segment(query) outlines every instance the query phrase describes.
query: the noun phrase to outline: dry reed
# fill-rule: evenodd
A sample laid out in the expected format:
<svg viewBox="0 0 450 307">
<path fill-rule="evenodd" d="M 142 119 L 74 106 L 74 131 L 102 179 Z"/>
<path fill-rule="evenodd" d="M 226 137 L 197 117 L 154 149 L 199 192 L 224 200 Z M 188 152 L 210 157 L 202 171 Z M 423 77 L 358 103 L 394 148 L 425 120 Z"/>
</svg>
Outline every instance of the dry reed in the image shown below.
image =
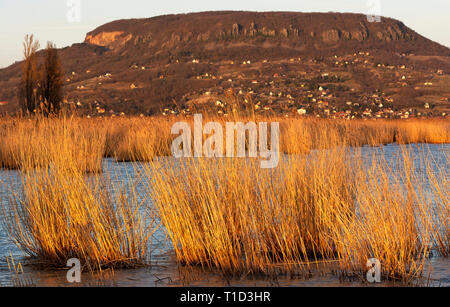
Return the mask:
<svg viewBox="0 0 450 307">
<path fill-rule="evenodd" d="M 152 209 L 142 208 L 144 204 L 134 189 L 136 183 L 120 177 L 121 183 L 107 189 L 111 180 L 87 181 L 84 172 L 100 172 L 103 157 L 113 157 L 120 161 L 151 161 L 144 168 L 148 188 L 147 192 L 165 229 L 180 263 L 218 269 L 225 274 L 295 272 L 309 270 L 319 261 L 336 261 L 342 274 L 349 275 L 365 271 L 365 262 L 373 256 L 381 261 L 385 277 L 407 282 L 423 273 L 428 253 L 434 248 L 443 256 L 449 255 L 449 187 L 447 169 L 434 172 L 429 158 L 422 157 L 425 164 L 421 177 L 414 172 L 415 158 L 404 148 L 402 162 L 395 167 L 374 157 L 365 161 L 360 154 L 349 156 L 348 146 L 378 145 L 392 143 L 449 143 L 450 123 L 440 120 L 384 121 L 334 121 L 304 118 L 257 117 L 249 112 L 244 118 L 235 112 L 229 117 L 205 116 L 205 121 L 279 121 L 281 128 L 281 152 L 298 155 L 283 157 L 277 169 L 261 170 L 257 160 L 229 159 L 189 159 L 168 163 L 154 157 L 169 154 L 171 141 L 170 128 L 175 121 L 193 121 L 189 117 L 117 118 L 1 119 L 0 124 L 0 167 L 23 169 L 23 195 L 12 198 L 7 207 L 3 207 L 3 222 L 11 237 L 29 255 L 47 263 L 64 265 L 68 258 L 78 257 L 91 268 L 107 266 L 124 266 L 145 262 L 148 257 L 148 244 L 156 227 Z M 416 188 L 426 179 L 431 183 L 429 189 Z M 151 217 L 142 217 L 142 211 L 148 212 Z"/>
<path fill-rule="evenodd" d="M 51 169 L 27 171 L 21 175 L 23 192 L 19 194 L 13 191 L 7 204 L 2 203 L 2 223 L 10 237 L 36 264 L 51 267 L 65 266 L 68 259 L 77 258 L 90 270 L 100 269 L 104 267 L 126 267 L 148 263 L 152 235 L 157 227 L 153 212 L 148 206 L 148 202 L 139 195 L 134 187 L 135 182 L 128 178 L 113 179 L 106 177 L 87 177 L 74 165 L 65 164 L 63 168 L 54 164 Z"/>
<path fill-rule="evenodd" d="M 377 258 L 382 262 L 383 276 L 408 282 L 422 275 L 431 248 L 437 248 L 444 256 L 448 251 L 448 216 L 449 206 L 447 181 L 435 174 L 431 181 L 433 185 L 432 197 L 421 194 L 422 190 L 417 188 L 422 179 L 415 175 L 413 161 L 406 150 L 402 156 L 403 164 L 394 169 L 389 168 L 386 161 L 379 161 L 374 157 L 366 161 L 359 153 L 351 157 L 343 148 L 316 152 L 307 157 L 297 156 L 286 157 L 275 170 L 259 170 L 259 164 L 248 160 L 220 160 L 190 159 L 163 166 L 155 162 L 145 168 L 149 179 L 148 189 L 168 234 L 180 263 L 218 269 L 225 274 L 237 274 L 286 272 L 293 273 L 308 270 L 318 261 L 337 261 L 342 275 L 359 274 L 366 271 L 366 261 L 371 258 Z M 432 172 L 429 164 L 425 171 Z"/>
</svg>

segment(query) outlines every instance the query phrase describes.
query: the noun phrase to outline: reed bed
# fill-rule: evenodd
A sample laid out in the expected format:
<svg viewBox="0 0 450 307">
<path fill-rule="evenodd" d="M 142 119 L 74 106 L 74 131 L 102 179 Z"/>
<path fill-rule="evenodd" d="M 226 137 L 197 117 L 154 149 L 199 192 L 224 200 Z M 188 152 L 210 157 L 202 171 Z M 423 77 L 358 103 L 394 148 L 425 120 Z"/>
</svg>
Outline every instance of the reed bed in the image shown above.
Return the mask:
<svg viewBox="0 0 450 307">
<path fill-rule="evenodd" d="M 406 150 L 402 156 L 403 164 L 393 168 L 374 157 L 366 161 L 358 153 L 351 156 L 342 148 L 316 152 L 307 157 L 286 157 L 275 170 L 259 170 L 259 164 L 246 160 L 217 160 L 189 159 L 162 169 L 158 163 L 150 164 L 146 169 L 149 180 L 148 189 L 180 263 L 188 265 L 198 265 L 230 275 L 261 273 L 267 275 L 283 273 L 296 274 L 309 271 L 320 263 L 335 262 L 343 276 L 365 276 L 367 259 L 376 258 L 381 261 L 384 278 L 408 282 L 423 275 L 428 256 L 433 247 L 444 255 L 448 254 L 448 222 L 449 204 L 447 179 L 433 173 L 431 195 L 423 195 L 419 187 L 422 179 L 414 173 L 413 161 Z M 430 173 L 432 169 L 428 165 L 425 173 Z"/>
<path fill-rule="evenodd" d="M 350 197 L 351 192 L 347 187 L 347 171 L 343 164 L 323 157 L 310 166 L 304 161 L 291 164 L 292 168 L 284 167 L 261 172 L 257 163 L 244 160 L 227 160 L 207 161 L 202 159 L 185 161 L 185 166 L 165 168 L 162 170 L 148 169 L 149 191 L 173 245 L 179 261 L 187 265 L 198 264 L 210 267 L 217 267 L 226 274 L 242 272 L 267 272 L 269 263 L 296 263 L 300 260 L 320 259 L 332 257 L 336 251 L 329 239 L 331 224 L 344 201 Z M 329 217 L 328 222 L 322 219 L 322 213 Z M 311 175 L 303 177 L 306 172 Z"/>
<path fill-rule="evenodd" d="M 79 169 L 86 172 L 101 172 L 101 161 L 104 151 L 104 134 L 87 125 L 80 125 L 81 122 L 70 119 L 55 119 L 37 118 L 35 119 L 13 120 L 3 124 L 0 133 L 0 168 L 19 169 L 45 168 L 56 162 L 59 166 L 70 165 L 74 165 Z"/>
<path fill-rule="evenodd" d="M 404 282 L 411 282 L 416 278 L 424 275 L 428 257 L 435 251 L 444 255 L 448 247 L 448 236 L 449 226 L 448 215 L 450 207 L 450 202 L 448 196 L 448 186 L 445 178 L 449 175 L 442 172 L 435 174 L 433 167 L 428 163 L 429 159 L 413 157 L 404 147 L 397 160 L 387 161 L 380 156 L 373 156 L 367 161 L 357 161 L 354 171 L 357 210 L 356 218 L 341 221 L 340 227 L 332 228 L 336 230 L 341 229 L 336 235 L 335 241 L 338 246 L 341 270 L 345 276 L 366 271 L 365 264 L 370 257 L 380 259 L 385 277 L 394 280 L 400 280 Z M 424 174 L 416 170 L 416 163 L 421 165 L 424 169 Z M 424 185 L 429 179 L 433 186 L 429 190 Z"/>
<path fill-rule="evenodd" d="M 131 118 L 120 118 L 112 120 L 102 120 L 103 129 L 106 131 L 106 145 L 105 156 L 115 158 L 119 161 L 123 162 L 130 161 L 139 161 L 146 162 L 151 161 L 157 156 L 166 156 L 171 154 L 170 149 L 172 137 L 170 133 L 172 124 L 175 119 L 162 118 L 156 117 L 152 119 Z"/>
<path fill-rule="evenodd" d="M 150 247 L 152 236 L 157 227 L 155 217 L 146 199 L 137 193 L 130 178 L 87 177 L 74 165 L 63 167 L 53 167 L 49 170 L 38 170 L 28 171 L 22 174 L 22 193 L 18 194 L 13 191 L 7 204 L 2 203 L 2 223 L 10 238 L 29 256 L 33 263 L 47 268 L 65 267 L 68 259 L 77 257 L 87 269 L 94 270 L 110 267 L 130 267 L 150 263 Z M 2 184 L 8 184 L 6 177 Z"/>
<path fill-rule="evenodd" d="M 366 259 L 377 258 L 381 261 L 384 277 L 406 282 L 423 275 L 431 251 L 447 257 L 450 249 L 448 165 L 436 173 L 430 157 L 419 157 L 424 165 L 419 175 L 414 170 L 418 159 L 404 148 L 397 164 L 374 157 L 364 157 L 349 147 L 394 143 L 432 143 L 441 144 L 450 142 L 450 122 L 441 120 L 382 121 L 336 121 L 308 118 L 257 117 L 253 114 L 233 114 L 229 117 L 205 116 L 203 121 L 280 122 L 281 152 L 294 155 L 283 156 L 277 168 L 263 170 L 257 159 L 166 159 L 164 163 L 158 156 L 170 155 L 171 125 L 177 121 L 192 123 L 192 117 L 108 118 L 80 118 L 74 117 L 22 119 L 5 118 L 0 120 L 0 168 L 22 169 L 23 194 L 14 194 L 2 211 L 2 221 L 11 238 L 29 255 L 41 263 L 64 266 L 68 258 L 78 257 L 90 270 L 105 267 L 126 267 L 148 262 L 152 237 L 160 220 L 179 262 L 189 266 L 198 265 L 230 275 L 254 274 L 307 273 L 322 263 L 334 263 L 343 276 L 359 276 L 366 271 Z M 101 172 L 103 157 L 110 157 L 120 161 L 147 161 L 140 176 L 147 186 L 146 195 L 138 195 L 136 182 L 128 178 L 112 178 L 100 173 L 91 178 L 85 174 Z M 430 182 L 428 187 L 420 186 L 425 181 Z"/>
<path fill-rule="evenodd" d="M 153 117 L 80 118 L 76 117 L 58 118 L 0 118 L 0 168 L 18 169 L 48 166 L 53 160 L 66 158 L 60 152 L 77 158 L 78 168 L 86 172 L 101 172 L 101 159 L 109 156 L 119 161 L 139 161 L 148 162 L 159 156 L 171 155 L 171 143 L 175 136 L 170 133 L 172 125 L 179 120 L 193 124 L 193 117 L 157 116 Z M 443 120 L 395 120 L 391 121 L 383 120 L 372 121 L 360 120 L 349 121 L 343 120 L 330 120 L 298 117 L 288 118 L 273 116 L 266 117 L 251 115 L 241 116 L 237 113 L 229 117 L 210 115 L 204 115 L 204 121 L 215 121 L 223 125 L 229 121 L 280 122 L 280 148 L 283 153 L 292 154 L 303 154 L 315 149 L 332 148 L 336 146 L 374 146 L 393 143 L 427 143 L 442 144 L 450 142 L 450 122 Z"/>
</svg>

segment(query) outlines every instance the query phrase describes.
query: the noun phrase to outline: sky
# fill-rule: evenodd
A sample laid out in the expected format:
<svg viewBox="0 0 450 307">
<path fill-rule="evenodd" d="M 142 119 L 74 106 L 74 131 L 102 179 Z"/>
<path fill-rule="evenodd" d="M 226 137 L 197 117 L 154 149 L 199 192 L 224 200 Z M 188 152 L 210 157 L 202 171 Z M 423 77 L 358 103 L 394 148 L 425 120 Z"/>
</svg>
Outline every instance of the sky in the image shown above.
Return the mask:
<svg viewBox="0 0 450 307">
<path fill-rule="evenodd" d="M 450 48 L 450 0 L 315 0 L 232 0 L 222 1 L 200 0 L 179 1 L 171 0 L 156 1 L 148 0 L 0 0 L 0 68 L 8 66 L 22 59 L 22 44 L 24 36 L 32 32 L 41 43 L 41 47 L 45 46 L 47 41 L 51 41 L 61 48 L 84 41 L 86 33 L 105 23 L 118 19 L 137 18 L 145 18 L 168 14 L 223 10 L 272 11 L 323 12 L 343 12 L 366 13 L 379 10 L 381 16 L 390 17 L 400 20 L 420 34 Z"/>
</svg>

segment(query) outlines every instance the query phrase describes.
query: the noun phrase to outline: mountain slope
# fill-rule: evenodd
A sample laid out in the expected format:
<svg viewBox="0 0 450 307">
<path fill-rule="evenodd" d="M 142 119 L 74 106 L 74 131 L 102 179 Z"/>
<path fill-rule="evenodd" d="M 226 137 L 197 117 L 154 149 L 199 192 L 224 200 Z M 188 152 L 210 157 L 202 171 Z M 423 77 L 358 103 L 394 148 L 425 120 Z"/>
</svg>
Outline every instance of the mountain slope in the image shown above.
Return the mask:
<svg viewBox="0 0 450 307">
<path fill-rule="evenodd" d="M 356 46 L 365 46 L 373 48 L 394 50 L 398 52 L 418 52 L 430 55 L 449 55 L 448 49 L 425 38 L 408 28 L 402 22 L 384 17 L 380 23 L 369 23 L 365 15 L 357 14 L 325 13 L 302 13 L 280 12 L 265 13 L 243 12 L 206 12 L 192 14 L 163 16 L 147 19 L 121 20 L 106 24 L 87 34 L 85 42 L 109 47 L 115 50 L 133 47 L 146 47 L 148 52 L 156 52 L 169 49 L 182 49 L 187 46 L 210 42 L 218 43 L 225 42 L 230 43 L 234 41 L 245 42 L 253 42 L 272 41 L 277 44 L 283 43 L 284 47 L 288 47 L 304 49 L 329 49 L 342 48 L 346 49 Z"/>
<path fill-rule="evenodd" d="M 434 91 L 430 88 L 410 92 L 439 69 L 446 76 L 450 71 L 450 49 L 427 39 L 405 26 L 402 22 L 384 17 L 380 23 L 370 23 L 363 14 L 273 12 L 264 13 L 224 11 L 162 16 L 146 19 L 119 20 L 101 26 L 87 34 L 84 42 L 59 50 L 66 73 L 66 90 L 68 101 L 78 103 L 79 107 L 94 113 L 98 110 L 131 113 L 153 113 L 174 104 L 208 101 L 200 98 L 206 93 L 213 93 L 211 100 L 215 100 L 229 87 L 242 90 L 256 84 L 262 96 L 272 90 L 278 90 L 269 82 L 275 76 L 293 84 L 283 90 L 295 92 L 300 80 L 310 85 L 311 80 L 325 73 L 333 72 L 342 77 L 341 88 L 334 94 L 337 105 L 347 99 L 361 100 L 377 91 L 388 91 L 387 96 L 397 97 L 399 109 L 410 99 L 412 106 L 424 103 L 419 97 L 438 96 L 448 97 L 445 85 L 441 91 Z M 8 105 L 0 107 L 11 112 L 18 106 L 15 97 L 15 85 L 20 74 L 20 63 L 16 64 L 0 71 L 0 101 L 7 101 Z M 411 81 L 405 86 L 397 81 L 402 77 L 378 67 L 381 62 L 384 67 L 408 67 Z M 365 63 L 339 67 L 335 62 L 349 62 L 344 59 L 350 55 L 356 59 L 360 52 L 371 54 Z M 307 104 L 302 94 L 295 98 L 297 104 Z M 263 99 L 256 94 L 255 99 Z"/>
</svg>

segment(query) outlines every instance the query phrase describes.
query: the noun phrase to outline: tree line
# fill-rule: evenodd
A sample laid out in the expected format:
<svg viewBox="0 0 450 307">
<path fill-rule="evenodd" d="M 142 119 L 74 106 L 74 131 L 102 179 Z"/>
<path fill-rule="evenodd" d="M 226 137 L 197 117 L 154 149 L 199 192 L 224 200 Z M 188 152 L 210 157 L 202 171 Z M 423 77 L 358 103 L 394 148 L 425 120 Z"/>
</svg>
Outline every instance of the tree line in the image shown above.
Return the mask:
<svg viewBox="0 0 450 307">
<path fill-rule="evenodd" d="M 24 114 L 34 114 L 39 113 L 47 116 L 51 114 L 58 114 L 61 110 L 62 103 L 64 75 L 56 47 L 52 42 L 48 42 L 44 54 L 43 59 L 40 59 L 37 53 L 40 46 L 38 41 L 34 39 L 34 35 L 26 35 L 23 45 L 24 49 L 24 60 L 22 70 L 22 75 L 18 89 L 18 97 L 20 105 Z"/>
</svg>

